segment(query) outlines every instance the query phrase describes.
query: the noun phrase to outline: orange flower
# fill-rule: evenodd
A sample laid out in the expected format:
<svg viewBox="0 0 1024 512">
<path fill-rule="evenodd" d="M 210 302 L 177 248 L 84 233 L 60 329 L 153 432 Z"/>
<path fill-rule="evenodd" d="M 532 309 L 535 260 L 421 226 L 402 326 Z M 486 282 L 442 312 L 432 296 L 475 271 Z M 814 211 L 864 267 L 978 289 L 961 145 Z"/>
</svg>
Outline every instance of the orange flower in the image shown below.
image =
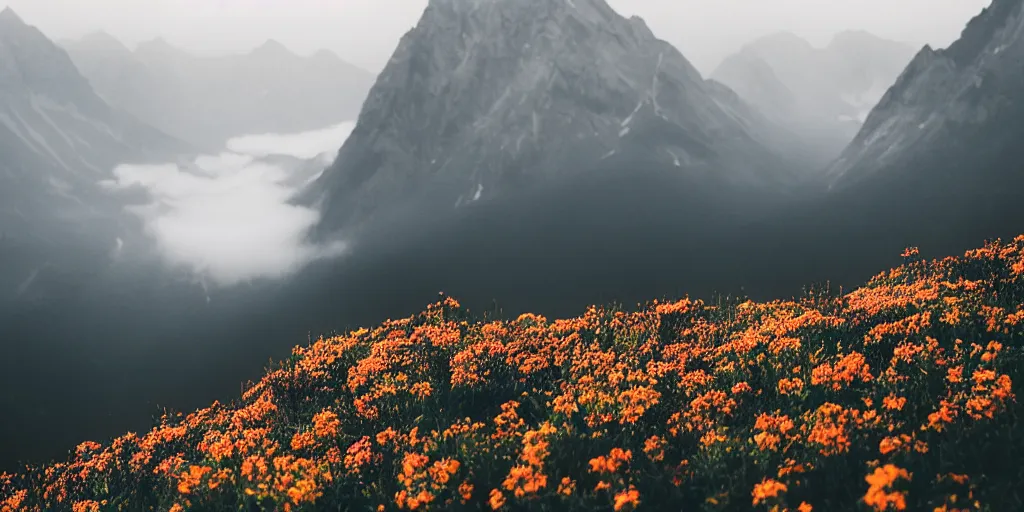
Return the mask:
<svg viewBox="0 0 1024 512">
<path fill-rule="evenodd" d="M 620 422 L 624 424 L 637 422 L 646 411 L 658 403 L 661 396 L 659 392 L 649 387 L 641 386 L 636 386 L 621 393 L 618 398 L 618 402 L 623 407 L 622 409 Z"/>
<path fill-rule="evenodd" d="M 410 391 L 413 395 L 422 400 L 432 395 L 432 385 L 428 382 L 420 382 L 413 385 L 410 389 Z"/>
<path fill-rule="evenodd" d="M 766 451 L 777 451 L 783 438 L 787 433 L 795 428 L 793 422 L 785 415 L 771 415 L 763 413 L 757 417 L 754 428 L 761 431 L 753 437 L 759 449 Z"/>
<path fill-rule="evenodd" d="M 897 397 L 891 394 L 883 399 L 883 408 L 890 410 L 902 410 L 907 401 L 905 397 Z"/>
<path fill-rule="evenodd" d="M 362 468 L 370 464 L 373 458 L 373 454 L 371 449 L 369 436 L 364 436 L 359 440 L 350 445 L 345 454 L 343 461 L 348 473 L 353 474 L 361 473 Z"/>
<path fill-rule="evenodd" d="M 314 431 L 317 438 L 327 438 L 334 437 L 337 433 L 340 426 L 340 421 L 337 415 L 331 411 L 326 409 L 313 417 Z"/>
<path fill-rule="evenodd" d="M 510 471 L 503 483 L 503 487 L 507 490 L 512 492 L 518 499 L 528 494 L 534 494 L 547 485 L 547 476 L 538 472 L 531 466 L 514 466 Z"/>
<path fill-rule="evenodd" d="M 847 429 L 851 421 L 851 412 L 834 403 L 825 403 L 813 413 L 814 422 L 807 440 L 822 446 L 820 453 L 825 456 L 841 454 L 849 450 L 851 443 Z"/>
<path fill-rule="evenodd" d="M 640 503 L 639 498 L 639 492 L 631 484 L 629 489 L 625 491 L 616 494 L 614 498 L 614 510 L 617 512 L 623 510 L 633 510 Z"/>
<path fill-rule="evenodd" d="M 664 448 L 668 443 L 660 437 L 655 435 L 645 440 L 644 447 L 644 451 L 652 461 L 659 462 L 663 460 L 665 455 Z"/>
<path fill-rule="evenodd" d="M 776 497 L 780 494 L 785 492 L 789 489 L 786 485 L 773 479 L 766 478 L 754 486 L 752 494 L 753 498 L 753 506 Z"/>
<path fill-rule="evenodd" d="M 871 474 L 864 478 L 870 487 L 863 498 L 865 504 L 871 507 L 878 512 L 883 512 L 891 507 L 897 510 L 906 510 L 906 500 L 905 493 L 899 492 L 889 492 L 892 486 L 898 478 L 908 480 L 912 477 L 907 471 L 891 464 L 887 464 L 878 468 Z"/>
<path fill-rule="evenodd" d="M 505 498 L 503 494 L 500 490 L 496 489 L 492 489 L 490 493 L 489 504 L 493 510 L 497 510 L 503 507 L 505 503 Z"/>
<path fill-rule="evenodd" d="M 309 431 L 303 431 L 295 434 L 292 438 L 290 444 L 292 450 L 297 451 L 305 449 L 316 445 L 316 438 L 313 432 Z"/>
<path fill-rule="evenodd" d="M 623 450 L 620 448 L 613 448 L 608 456 L 601 456 L 594 458 L 589 461 L 590 468 L 590 472 L 601 473 L 615 473 L 624 464 L 628 463 L 631 459 L 632 455 L 631 450 Z"/>
<path fill-rule="evenodd" d="M 376 440 L 378 445 L 384 446 L 391 442 L 397 437 L 397 432 L 392 428 L 390 427 L 385 430 L 380 432 L 376 436 Z"/>
<path fill-rule="evenodd" d="M 72 506 L 72 512 L 100 512 L 100 505 L 97 501 L 90 500 L 89 500 L 75 502 Z"/>
<path fill-rule="evenodd" d="M 837 392 L 858 379 L 864 382 L 870 382 L 873 378 L 863 355 L 856 352 L 851 352 L 832 365 L 827 363 L 820 365 L 812 370 L 811 385 L 826 385 Z"/>
<path fill-rule="evenodd" d="M 571 478 L 567 477 L 563 477 L 561 481 L 557 490 L 557 493 L 562 495 L 569 496 L 575 491 L 576 487 L 576 483 Z"/>
<path fill-rule="evenodd" d="M 945 427 L 946 424 L 951 424 L 958 413 L 956 405 L 946 400 L 941 400 L 939 409 L 928 416 L 928 428 L 938 431 L 942 431 Z"/>
<path fill-rule="evenodd" d="M 180 476 L 177 490 L 182 494 L 189 494 L 197 487 L 198 487 L 203 477 L 212 471 L 212 468 L 204 466 L 191 465 L 188 471 Z"/>
<path fill-rule="evenodd" d="M 460 495 L 463 503 L 467 502 L 471 499 L 474 485 L 467 481 L 462 483 L 461 483 L 458 489 Z"/>
<path fill-rule="evenodd" d="M 777 385 L 779 394 L 784 395 L 788 395 L 798 393 L 803 389 L 804 385 L 803 381 L 799 378 L 788 379 L 787 377 L 779 380 Z"/>
</svg>

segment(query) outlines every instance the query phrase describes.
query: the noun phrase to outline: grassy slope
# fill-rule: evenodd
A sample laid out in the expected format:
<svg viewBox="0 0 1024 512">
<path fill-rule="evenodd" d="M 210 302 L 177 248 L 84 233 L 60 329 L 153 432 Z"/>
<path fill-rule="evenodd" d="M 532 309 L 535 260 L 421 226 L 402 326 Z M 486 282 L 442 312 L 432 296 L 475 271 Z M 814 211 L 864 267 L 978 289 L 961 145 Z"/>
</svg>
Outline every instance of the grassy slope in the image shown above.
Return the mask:
<svg viewBox="0 0 1024 512">
<path fill-rule="evenodd" d="M 796 301 L 712 305 L 688 300 L 649 304 L 637 312 L 592 307 L 580 318 L 553 321 L 527 314 L 512 322 L 476 322 L 450 297 L 417 315 L 295 349 L 293 356 L 248 389 L 237 403 L 163 417 L 149 433 L 125 435 L 108 444 L 82 443 L 67 462 L 0 477 L 0 508 L 39 510 L 479 509 L 592 510 L 786 510 L 1020 510 L 1024 505 L 1023 406 L 1015 398 L 1024 362 L 1024 235 L 1009 244 L 994 243 L 956 258 L 922 262 L 909 250 L 906 265 L 881 274 L 856 291 L 840 296 L 811 292 Z"/>
</svg>

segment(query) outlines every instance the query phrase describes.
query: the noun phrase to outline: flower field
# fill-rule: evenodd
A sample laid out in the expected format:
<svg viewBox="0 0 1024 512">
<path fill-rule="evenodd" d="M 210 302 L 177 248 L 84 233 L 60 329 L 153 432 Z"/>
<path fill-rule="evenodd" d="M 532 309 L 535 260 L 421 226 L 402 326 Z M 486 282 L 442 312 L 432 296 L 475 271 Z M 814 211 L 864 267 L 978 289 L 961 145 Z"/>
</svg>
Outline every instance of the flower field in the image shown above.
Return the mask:
<svg viewBox="0 0 1024 512">
<path fill-rule="evenodd" d="M 693 300 L 649 303 L 634 311 L 592 307 L 578 318 L 554 320 L 527 314 L 513 321 L 476 320 L 452 298 L 444 298 L 420 314 L 300 347 L 230 404 L 217 404 L 189 414 L 166 414 L 148 433 L 129 433 L 106 443 L 82 442 L 67 461 L 0 476 L 0 509 L 7 510 L 371 510 L 703 510 L 842 511 L 847 510 L 1024 511 L 1024 409 L 1016 396 L 1024 379 L 1024 235 L 1009 243 L 995 242 L 961 256 L 926 262 L 908 248 L 905 265 L 882 273 L 857 290 L 842 295 L 814 289 L 791 301 L 706 303 Z"/>
</svg>

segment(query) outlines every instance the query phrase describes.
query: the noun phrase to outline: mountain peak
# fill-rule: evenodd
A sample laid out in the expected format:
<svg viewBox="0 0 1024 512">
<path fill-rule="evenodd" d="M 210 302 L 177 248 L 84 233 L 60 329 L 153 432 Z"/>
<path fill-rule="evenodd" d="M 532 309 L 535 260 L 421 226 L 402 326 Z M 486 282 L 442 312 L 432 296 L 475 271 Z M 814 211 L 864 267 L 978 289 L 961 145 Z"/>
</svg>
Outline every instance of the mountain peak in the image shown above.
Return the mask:
<svg viewBox="0 0 1024 512">
<path fill-rule="evenodd" d="M 803 38 L 791 32 L 785 31 L 780 31 L 760 37 L 744 46 L 747 48 L 773 48 L 784 49 L 807 50 L 814 50 L 813 45 Z"/>
<path fill-rule="evenodd" d="M 102 30 L 98 30 L 87 34 L 79 39 L 82 41 L 109 44 L 121 44 L 117 38 Z"/>
<path fill-rule="evenodd" d="M 719 167 L 723 177 L 736 178 L 751 168 L 736 163 L 764 150 L 680 52 L 654 35 L 639 18 L 628 19 L 615 12 L 605 0 L 431 0 L 416 26 L 402 39 L 364 103 L 357 125 L 316 189 L 325 193 L 324 228 L 343 229 L 370 219 L 386 205 L 404 201 L 406 194 L 429 195 L 432 206 L 445 208 L 500 196 L 520 187 L 568 177 L 603 164 L 602 158 L 644 158 L 670 169 Z"/>
<path fill-rule="evenodd" d="M 507 20 L 531 23 L 545 23 L 555 19 L 568 18 L 590 25 L 597 23 L 621 23 L 626 21 L 611 8 L 605 0 L 431 0 L 421 21 L 430 20 L 434 14 L 442 16 L 471 16 L 478 19 L 498 15 Z"/>
<path fill-rule="evenodd" d="M 86 45 L 93 48 L 116 51 L 124 53 L 131 53 L 130 49 L 119 40 L 105 31 L 96 31 L 81 37 L 76 43 Z"/>
<path fill-rule="evenodd" d="M 20 24 L 25 24 L 22 20 L 10 6 L 6 6 L 0 13 L 0 21 L 5 22 L 12 22 Z"/>
<path fill-rule="evenodd" d="M 253 55 L 273 57 L 292 57 L 294 55 L 288 48 L 278 41 L 274 39 L 269 39 L 253 50 L 250 54 Z"/>
<path fill-rule="evenodd" d="M 832 41 L 853 40 L 878 40 L 883 39 L 863 29 L 851 29 L 838 32 L 832 37 Z"/>
<path fill-rule="evenodd" d="M 975 17 L 970 20 L 962 32 L 960 38 L 954 42 L 946 49 L 941 52 L 959 66 L 964 66 L 977 58 L 998 34 L 997 33 L 1015 19 L 1020 21 L 1019 12 L 1023 8 L 1021 0 L 993 0 L 991 4 Z M 1018 13 L 1018 17 L 1014 18 L 1013 13 Z"/>
<path fill-rule="evenodd" d="M 85 78 L 81 75 L 65 50 L 60 47 L 34 26 L 26 24 L 9 7 L 0 12 L 0 82 L 6 91 L 18 94 L 39 94 L 62 103 L 74 103 L 83 109 L 87 107 L 85 103 L 91 101 L 93 92 Z"/>
<path fill-rule="evenodd" d="M 147 53 L 159 55 L 167 55 L 180 53 L 181 51 L 162 37 L 159 36 L 151 40 L 142 42 L 138 44 L 135 51 L 138 53 Z"/>
</svg>

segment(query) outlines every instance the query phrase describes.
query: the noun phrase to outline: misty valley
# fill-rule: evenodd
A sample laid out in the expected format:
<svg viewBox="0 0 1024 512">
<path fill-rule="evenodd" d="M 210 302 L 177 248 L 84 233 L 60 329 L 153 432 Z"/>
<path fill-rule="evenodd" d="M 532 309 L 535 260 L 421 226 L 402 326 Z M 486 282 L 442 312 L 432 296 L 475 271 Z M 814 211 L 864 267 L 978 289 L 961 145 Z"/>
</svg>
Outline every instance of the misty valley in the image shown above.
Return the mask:
<svg viewBox="0 0 1024 512">
<path fill-rule="evenodd" d="M 633 9 L 613 0 L 425 0 L 414 6 L 389 58 L 372 72 L 325 48 L 302 53 L 256 29 L 252 49 L 214 55 L 186 49 L 149 26 L 118 38 L 85 19 L 75 35 L 26 2 L 0 12 L 0 510 L 800 510 L 1024 510 L 1021 384 L 1024 376 L 1024 0 L 993 0 L 956 23 L 948 44 L 905 42 L 853 26 L 810 40 L 765 22 L 708 66 L 689 59 L 702 48 L 669 42 L 656 0 Z M 355 16 L 355 7 L 313 15 Z"/>
</svg>

